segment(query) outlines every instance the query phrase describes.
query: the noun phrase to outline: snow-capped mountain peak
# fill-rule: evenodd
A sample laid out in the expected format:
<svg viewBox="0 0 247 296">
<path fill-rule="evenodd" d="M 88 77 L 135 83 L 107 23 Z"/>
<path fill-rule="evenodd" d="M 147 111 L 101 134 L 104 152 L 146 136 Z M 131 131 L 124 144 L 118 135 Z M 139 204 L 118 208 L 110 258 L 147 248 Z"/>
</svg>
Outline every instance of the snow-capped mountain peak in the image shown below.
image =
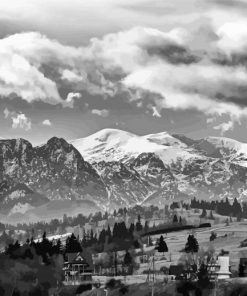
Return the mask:
<svg viewBox="0 0 247 296">
<path fill-rule="evenodd" d="M 88 162 L 111 161 L 120 161 L 124 162 L 136 157 L 142 153 L 155 153 L 161 157 L 166 163 L 166 156 L 163 151 L 167 151 L 167 155 L 170 161 L 173 152 L 169 151 L 173 148 L 180 151 L 176 151 L 182 153 L 182 150 L 188 146 L 180 141 L 180 140 L 173 137 L 166 132 L 141 136 L 121 130 L 115 129 L 104 129 L 96 133 L 87 137 L 70 141 L 70 142 L 83 156 Z"/>
</svg>

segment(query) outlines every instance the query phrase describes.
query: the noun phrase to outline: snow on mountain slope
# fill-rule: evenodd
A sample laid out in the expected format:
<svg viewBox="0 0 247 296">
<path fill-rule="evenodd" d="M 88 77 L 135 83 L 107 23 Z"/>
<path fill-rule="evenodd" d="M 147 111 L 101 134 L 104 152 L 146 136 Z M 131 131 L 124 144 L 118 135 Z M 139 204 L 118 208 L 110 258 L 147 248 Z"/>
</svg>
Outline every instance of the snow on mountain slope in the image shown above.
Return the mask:
<svg viewBox="0 0 247 296">
<path fill-rule="evenodd" d="M 149 134 L 147 135 L 142 137 L 142 138 L 154 143 L 158 144 L 159 145 L 173 146 L 182 147 L 187 147 L 187 145 L 178 139 L 172 136 L 166 132 L 163 132 L 154 134 Z"/>
<path fill-rule="evenodd" d="M 246 153 L 247 153 L 247 145 L 246 143 L 242 143 L 236 140 L 224 137 L 206 137 L 205 139 L 216 147 L 219 148 L 223 148 L 228 149 L 234 151 L 244 150 L 242 151 Z"/>
<path fill-rule="evenodd" d="M 220 150 L 221 154 L 230 161 L 239 165 L 247 167 L 247 143 L 243 143 L 239 142 L 239 141 L 224 137 L 207 137 L 206 140 Z"/>
<path fill-rule="evenodd" d="M 143 136 L 139 136 L 125 131 L 114 129 L 104 129 L 88 137 L 70 141 L 70 142 L 81 154 L 88 162 L 111 161 L 119 161 L 126 162 L 135 158 L 142 153 L 155 153 L 161 158 L 164 163 L 169 163 L 179 158 L 187 159 L 193 157 L 200 157 L 192 152 L 194 151 L 184 143 L 165 132 Z"/>
</svg>

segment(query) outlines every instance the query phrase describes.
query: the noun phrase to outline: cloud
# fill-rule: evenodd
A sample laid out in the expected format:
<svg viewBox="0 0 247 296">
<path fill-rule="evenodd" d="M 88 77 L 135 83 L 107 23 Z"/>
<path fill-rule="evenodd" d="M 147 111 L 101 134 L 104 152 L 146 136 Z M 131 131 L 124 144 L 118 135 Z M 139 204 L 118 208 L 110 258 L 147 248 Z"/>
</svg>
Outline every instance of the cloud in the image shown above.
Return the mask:
<svg viewBox="0 0 247 296">
<path fill-rule="evenodd" d="M 62 74 L 61 79 L 66 80 L 70 82 L 76 82 L 74 83 L 82 82 L 86 77 L 85 78 L 82 76 L 85 76 L 85 73 L 81 74 L 79 74 L 67 69 L 66 69 L 62 71 Z"/>
<path fill-rule="evenodd" d="M 102 38 L 92 38 L 88 45 L 79 47 L 63 45 L 56 40 L 52 40 L 38 33 L 23 33 L 10 36 L 0 40 L 0 95 L 7 96 L 15 93 L 24 100 L 31 103 L 38 100 L 51 104 L 61 104 L 65 107 L 73 108 L 75 99 L 79 99 L 84 92 L 102 98 L 102 103 L 109 98 L 115 98 L 120 94 L 129 91 L 129 98 L 125 98 L 130 104 L 137 100 L 140 108 L 148 108 L 146 104 L 139 103 L 145 96 L 134 95 L 138 93 L 149 93 L 149 105 L 154 106 L 159 112 L 163 109 L 186 110 L 194 109 L 207 114 L 227 114 L 236 119 L 247 114 L 247 72 L 243 59 L 247 48 L 246 44 L 247 28 L 244 19 L 217 25 L 206 22 L 195 30 L 177 27 L 164 31 L 148 27 L 136 27 L 123 31 L 106 35 Z M 95 106 L 95 110 L 101 110 L 103 105 Z M 232 56 L 238 57 L 231 63 Z M 154 116 L 159 115 L 153 110 Z"/>
<path fill-rule="evenodd" d="M 100 110 L 96 109 L 93 109 L 91 112 L 91 113 L 99 116 L 106 117 L 109 115 L 109 110 L 104 109 Z"/>
<path fill-rule="evenodd" d="M 229 122 L 225 122 L 213 127 L 215 130 L 219 130 L 222 137 L 226 132 L 228 132 L 229 130 L 233 130 L 234 126 L 234 122 L 232 121 L 227 121 Z"/>
<path fill-rule="evenodd" d="M 152 110 L 153 112 L 152 116 L 159 118 L 163 117 L 161 115 L 155 106 L 152 106 Z"/>
<path fill-rule="evenodd" d="M 21 128 L 19 129 L 24 129 L 26 131 L 31 130 L 31 121 L 29 117 L 28 119 L 24 113 L 20 113 L 18 114 L 13 114 L 11 115 L 12 123 L 12 128 L 14 129 Z"/>
<path fill-rule="evenodd" d="M 212 117 L 211 118 L 207 118 L 206 121 L 207 124 L 213 124 L 211 123 L 215 122 L 216 119 Z"/>
<path fill-rule="evenodd" d="M 81 94 L 79 93 L 75 93 L 72 92 L 68 93 L 68 94 L 64 104 L 63 105 L 68 107 L 73 108 L 74 104 L 74 100 L 77 99 L 81 98 Z"/>
<path fill-rule="evenodd" d="M 21 112 L 9 111 L 8 108 L 5 108 L 3 112 L 4 114 L 5 119 L 6 119 L 10 118 L 12 122 L 12 128 L 15 129 L 19 128 L 22 129 L 27 130 L 25 131 L 31 130 L 32 122 L 31 124 L 31 119 L 27 117 L 24 113 Z"/>
<path fill-rule="evenodd" d="M 49 126 L 53 125 L 52 124 L 50 120 L 48 119 L 44 119 L 46 120 L 42 121 L 42 125 Z"/>
<path fill-rule="evenodd" d="M 3 112 L 4 114 L 5 119 L 9 117 L 8 116 L 10 115 L 11 112 L 7 109 L 9 108 L 5 108 Z"/>
</svg>

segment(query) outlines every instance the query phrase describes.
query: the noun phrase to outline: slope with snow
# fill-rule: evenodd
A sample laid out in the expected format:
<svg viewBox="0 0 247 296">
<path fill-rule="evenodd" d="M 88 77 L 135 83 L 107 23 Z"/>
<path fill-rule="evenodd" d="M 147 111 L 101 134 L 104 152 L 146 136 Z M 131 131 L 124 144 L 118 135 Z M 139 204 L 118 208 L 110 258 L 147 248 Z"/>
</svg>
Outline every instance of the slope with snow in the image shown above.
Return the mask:
<svg viewBox="0 0 247 296">
<path fill-rule="evenodd" d="M 105 129 L 87 137 L 67 142 L 63 139 L 52 137 L 45 145 L 34 147 L 27 141 L 22 139 L 10 140 L 0 140 L 0 165 L 2 169 L 0 176 L 0 214 L 9 213 L 8 219 L 18 221 L 28 216 L 37 219 L 45 214 L 47 219 L 52 216 L 63 215 L 65 210 L 71 212 L 100 208 L 110 210 L 118 207 L 131 206 L 137 204 L 158 204 L 162 206 L 166 200 L 176 199 L 181 200 L 195 196 L 207 199 L 219 199 L 227 197 L 231 200 L 235 197 L 247 201 L 247 145 L 234 140 L 220 137 L 209 137 L 202 139 L 194 140 L 181 135 L 170 135 L 166 132 L 142 136 L 116 129 Z"/>
<path fill-rule="evenodd" d="M 247 143 L 242 143 L 238 141 L 229 138 L 223 137 L 207 137 L 206 140 L 219 149 L 223 157 L 224 157 L 233 163 L 243 166 L 247 167 Z"/>
<path fill-rule="evenodd" d="M 166 132 L 162 133 L 140 136 L 125 131 L 114 129 L 104 129 L 85 138 L 69 141 L 80 153 L 90 163 L 102 161 L 117 161 L 126 162 L 137 157 L 142 153 L 155 153 L 161 158 L 164 163 L 169 163 L 177 160 L 177 158 L 182 158 L 187 159 L 191 157 L 202 157 L 195 154 L 192 149 L 178 139 L 174 138 Z"/>
</svg>

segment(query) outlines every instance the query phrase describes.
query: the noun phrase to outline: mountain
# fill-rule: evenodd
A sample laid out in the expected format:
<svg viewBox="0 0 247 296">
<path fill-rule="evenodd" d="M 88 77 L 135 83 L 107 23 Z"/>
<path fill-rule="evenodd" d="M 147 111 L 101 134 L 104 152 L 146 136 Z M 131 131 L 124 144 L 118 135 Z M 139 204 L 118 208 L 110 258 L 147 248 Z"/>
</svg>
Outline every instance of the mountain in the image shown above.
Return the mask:
<svg viewBox="0 0 247 296">
<path fill-rule="evenodd" d="M 156 202 L 162 204 L 166 200 L 171 198 L 184 199 L 195 195 L 202 198 L 223 198 L 227 196 L 231 199 L 235 197 L 245 200 L 247 199 L 246 183 L 247 179 L 247 145 L 234 140 L 221 137 L 211 137 L 195 140 L 182 135 L 170 135 L 166 132 L 142 136 L 138 136 L 124 131 L 113 129 L 104 129 L 88 137 L 70 141 L 84 157 L 88 161 L 94 166 L 106 184 L 110 183 L 111 199 L 115 196 L 120 201 L 130 203 L 149 203 Z"/>
<path fill-rule="evenodd" d="M 95 206 L 103 201 L 107 202 L 107 191 L 101 178 L 93 167 L 87 162 L 83 158 L 79 152 L 70 144 L 63 139 L 53 137 L 47 143 L 39 147 L 34 147 L 27 141 L 23 139 L 5 140 L 0 140 L 0 167 L 2 168 L 0 172 L 0 205 L 1 213 L 12 213 L 28 211 L 34 207 L 41 206 L 52 200 L 93 201 Z"/>
<path fill-rule="evenodd" d="M 163 207 L 165 202 L 173 200 L 185 200 L 195 196 L 208 199 L 232 198 L 236 197 L 247 201 L 247 145 L 234 140 L 221 137 L 210 137 L 194 140 L 182 135 L 170 135 L 165 132 L 141 136 L 124 131 L 113 129 L 104 129 L 88 137 L 68 142 L 61 138 L 54 137 L 42 146 L 34 147 L 25 139 L 0 140 L 0 217 L 4 216 L 6 221 L 12 221 L 49 219 L 53 217 L 60 217 L 64 214 L 88 213 L 94 211 L 141 204 L 149 205 L 154 203 Z"/>
<path fill-rule="evenodd" d="M 70 142 L 83 156 L 88 162 L 111 161 L 120 161 L 124 163 L 134 159 L 143 153 L 154 153 L 160 157 L 164 163 L 169 163 L 175 160 L 179 157 L 185 158 L 196 157 L 191 149 L 184 143 L 165 132 L 163 133 L 140 136 L 124 131 L 115 129 L 104 129 L 88 137 L 70 141 Z"/>
</svg>

